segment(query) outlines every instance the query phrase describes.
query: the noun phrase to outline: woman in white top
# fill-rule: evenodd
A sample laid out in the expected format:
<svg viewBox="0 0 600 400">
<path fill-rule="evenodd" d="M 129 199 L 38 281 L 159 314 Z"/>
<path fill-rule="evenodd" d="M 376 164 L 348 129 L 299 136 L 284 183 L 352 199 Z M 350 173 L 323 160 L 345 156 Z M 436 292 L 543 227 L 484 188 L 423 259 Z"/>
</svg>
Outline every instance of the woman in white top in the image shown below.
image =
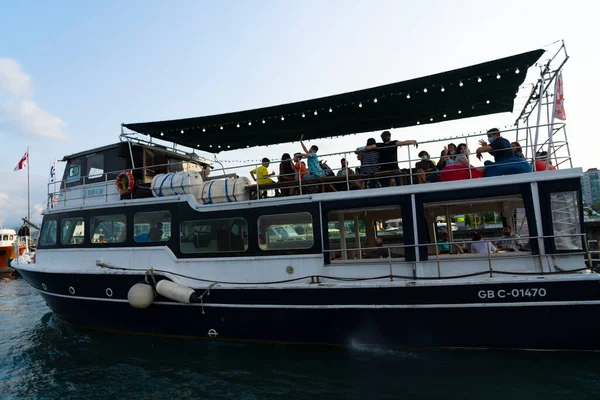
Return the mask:
<svg viewBox="0 0 600 400">
<path fill-rule="evenodd" d="M 468 149 L 466 145 L 467 144 L 462 143 L 460 144 L 459 144 L 456 150 L 457 155 L 455 156 L 454 160 L 454 164 L 457 164 L 462 165 L 466 167 L 470 167 L 469 161 L 468 158 Z"/>
<path fill-rule="evenodd" d="M 497 252 L 497 248 L 490 242 L 483 242 L 481 234 L 475 232 L 472 234 L 471 253 L 476 254 L 485 254 Z"/>
<path fill-rule="evenodd" d="M 452 143 L 451 143 L 444 147 L 440 161 L 440 162 L 443 166 L 442 168 L 456 164 L 454 154 L 455 156 L 456 150 L 456 146 Z"/>
</svg>

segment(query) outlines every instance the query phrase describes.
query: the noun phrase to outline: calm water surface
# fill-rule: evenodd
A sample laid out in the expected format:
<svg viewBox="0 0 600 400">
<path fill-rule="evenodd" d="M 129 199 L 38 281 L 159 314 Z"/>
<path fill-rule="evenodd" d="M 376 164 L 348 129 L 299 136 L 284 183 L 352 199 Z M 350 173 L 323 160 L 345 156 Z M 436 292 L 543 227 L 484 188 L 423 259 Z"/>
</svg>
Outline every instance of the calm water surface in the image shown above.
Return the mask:
<svg viewBox="0 0 600 400">
<path fill-rule="evenodd" d="M 213 399 L 395 399 L 399 398 L 422 399 L 600 399 L 600 353 L 577 353 L 482 351 L 438 351 L 426 350 L 402 351 L 362 349 L 359 345 L 346 349 L 309 346 L 249 345 L 113 334 L 82 330 L 58 321 L 45 305 L 41 297 L 22 280 L 0 280 L 0 399 L 106 399 L 110 398 Z M 592 323 L 599 316 L 590 316 L 586 324 Z"/>
</svg>

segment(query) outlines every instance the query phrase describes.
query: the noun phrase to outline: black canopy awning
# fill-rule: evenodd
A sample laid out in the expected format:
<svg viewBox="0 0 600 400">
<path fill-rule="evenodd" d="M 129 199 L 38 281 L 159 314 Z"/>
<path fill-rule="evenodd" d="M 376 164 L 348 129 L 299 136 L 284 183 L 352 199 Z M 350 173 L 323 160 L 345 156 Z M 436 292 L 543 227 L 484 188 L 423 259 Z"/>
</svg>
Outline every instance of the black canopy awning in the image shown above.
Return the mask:
<svg viewBox="0 0 600 400">
<path fill-rule="evenodd" d="M 396 83 L 310 100 L 256 109 L 202 117 L 153 122 L 122 124 L 128 129 L 157 138 L 209 152 L 217 153 L 221 151 L 297 141 L 303 133 L 307 140 L 452 120 L 512 111 L 516 94 L 526 75 L 527 69 L 541 57 L 543 50 L 535 50 L 529 52 L 446 72 Z"/>
</svg>

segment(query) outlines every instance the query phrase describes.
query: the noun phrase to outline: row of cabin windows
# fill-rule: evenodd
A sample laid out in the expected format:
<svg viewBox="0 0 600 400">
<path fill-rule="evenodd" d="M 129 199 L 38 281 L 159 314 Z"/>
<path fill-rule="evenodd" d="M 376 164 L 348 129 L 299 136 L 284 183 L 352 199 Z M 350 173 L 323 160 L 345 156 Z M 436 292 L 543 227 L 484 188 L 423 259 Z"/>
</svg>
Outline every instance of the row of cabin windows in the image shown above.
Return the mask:
<svg viewBox="0 0 600 400">
<path fill-rule="evenodd" d="M 442 252 L 447 246 L 447 240 L 442 237 L 433 238 L 433 230 L 449 234 L 451 241 L 469 241 L 472 230 L 477 230 L 486 238 L 505 224 L 514 227 L 513 232 L 525 237 L 529 234 L 521 196 L 511 200 L 516 214 L 502 216 L 502 199 L 484 199 L 490 202 L 490 209 L 470 209 L 480 203 L 474 199 L 473 203 L 433 204 L 425 206 L 428 223 L 434 225 L 430 240 L 434 239 L 443 244 Z M 328 232 L 329 240 L 334 249 L 340 246 L 340 230 L 344 229 L 344 242 L 351 247 L 360 247 L 368 238 L 381 237 L 386 245 L 401 245 L 403 241 L 402 219 L 399 206 L 386 209 L 365 209 L 362 213 L 355 210 L 350 212 L 338 211 L 329 214 Z M 180 225 L 180 251 L 185 254 L 234 252 L 245 252 L 248 248 L 248 223 L 243 217 L 183 221 Z M 308 212 L 260 216 L 258 220 L 258 245 L 263 250 L 291 250 L 312 248 L 314 244 L 312 217 Z M 550 202 L 555 246 L 559 250 L 576 250 L 582 248 L 581 227 L 577 191 L 551 193 Z M 138 243 L 156 243 L 171 240 L 171 214 L 167 211 L 137 213 L 134 217 L 133 239 Z M 90 243 L 124 243 L 127 238 L 127 220 L 124 214 L 90 217 Z M 61 219 L 61 245 L 82 245 L 85 240 L 85 220 L 81 217 Z M 57 242 L 57 220 L 46 220 L 39 239 L 42 246 L 54 246 Z M 446 224 L 446 216 L 451 216 L 451 223 Z M 527 249 L 526 240 L 520 243 Z"/>
<path fill-rule="evenodd" d="M 1 237 L 3 241 L 10 241 L 14 240 L 14 235 L 10 235 L 7 234 L 3 235 Z"/>
<path fill-rule="evenodd" d="M 185 254 L 232 252 L 245 252 L 248 248 L 248 223 L 244 217 L 185 221 L 180 224 L 180 251 Z M 312 248 L 314 244 L 312 217 L 309 213 L 292 213 L 288 214 L 266 215 L 258 218 L 258 245 L 263 250 L 291 250 Z M 137 213 L 134 217 L 133 238 L 136 243 L 155 243 L 169 241 L 172 235 L 171 220 L 171 213 L 167 211 Z M 127 217 L 121 213 L 112 215 L 96 216 L 89 218 L 89 239 L 92 244 L 111 243 L 124 243 L 127 238 Z M 60 244 L 65 245 L 84 245 L 86 232 L 85 227 L 86 221 L 82 216 L 60 219 Z M 45 220 L 40 237 L 40 246 L 53 246 L 57 244 L 58 220 Z"/>
</svg>

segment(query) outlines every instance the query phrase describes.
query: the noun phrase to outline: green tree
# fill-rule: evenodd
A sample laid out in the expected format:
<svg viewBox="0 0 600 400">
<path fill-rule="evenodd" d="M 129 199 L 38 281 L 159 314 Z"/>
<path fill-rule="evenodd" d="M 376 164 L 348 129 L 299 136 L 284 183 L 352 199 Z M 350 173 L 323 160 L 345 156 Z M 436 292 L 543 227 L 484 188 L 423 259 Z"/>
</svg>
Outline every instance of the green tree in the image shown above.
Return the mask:
<svg viewBox="0 0 600 400">
<path fill-rule="evenodd" d="M 595 200 L 592 206 L 593 210 L 599 213 L 600 213 L 600 199 L 596 200 Z"/>
<path fill-rule="evenodd" d="M 474 219 L 472 214 L 465 214 L 465 225 L 472 227 L 474 224 Z"/>
</svg>

